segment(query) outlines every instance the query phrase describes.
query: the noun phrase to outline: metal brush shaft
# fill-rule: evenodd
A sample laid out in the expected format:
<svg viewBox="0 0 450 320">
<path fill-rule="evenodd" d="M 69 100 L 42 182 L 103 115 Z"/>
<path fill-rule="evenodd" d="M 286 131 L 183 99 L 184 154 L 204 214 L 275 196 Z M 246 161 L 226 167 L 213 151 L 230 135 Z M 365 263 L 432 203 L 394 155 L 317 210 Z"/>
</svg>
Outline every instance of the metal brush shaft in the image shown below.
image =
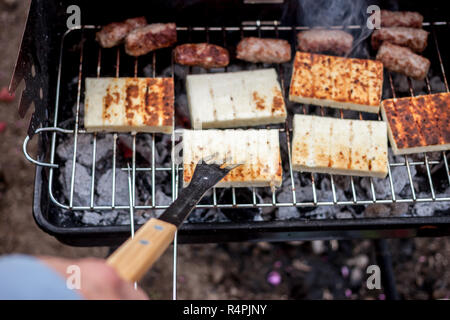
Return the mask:
<svg viewBox="0 0 450 320">
<path fill-rule="evenodd" d="M 219 165 L 202 163 L 197 165 L 195 172 L 189 186 L 181 190 L 176 201 L 172 203 L 166 211 L 161 215 L 160 220 L 168 222 L 178 227 L 179 227 L 207 191 L 215 185 L 228 174 L 232 167 L 222 168 Z"/>
</svg>

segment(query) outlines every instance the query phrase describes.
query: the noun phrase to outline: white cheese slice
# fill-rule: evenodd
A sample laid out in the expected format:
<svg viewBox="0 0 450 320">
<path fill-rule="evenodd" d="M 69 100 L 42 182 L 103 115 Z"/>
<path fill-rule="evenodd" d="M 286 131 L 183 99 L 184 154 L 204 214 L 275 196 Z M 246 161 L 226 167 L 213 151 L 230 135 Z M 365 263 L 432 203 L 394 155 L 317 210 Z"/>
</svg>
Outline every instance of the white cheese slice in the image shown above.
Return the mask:
<svg viewBox="0 0 450 320">
<path fill-rule="evenodd" d="M 204 160 L 208 163 L 227 164 L 240 164 L 242 165 L 234 169 L 222 180 L 215 187 L 279 187 L 282 182 L 282 172 L 279 141 L 279 134 L 278 130 L 229 130 L 184 130 L 183 135 L 183 148 L 184 186 L 187 186 L 190 182 L 196 166 L 200 160 Z"/>
<path fill-rule="evenodd" d="M 294 118 L 294 127 L 292 149 L 292 161 L 293 169 L 297 171 L 363 176 L 369 176 L 383 178 L 387 175 L 388 169 L 387 148 L 387 130 L 386 123 L 381 121 L 372 121 L 341 119 L 296 114 Z"/>
<path fill-rule="evenodd" d="M 125 132 L 156 132 L 171 133 L 173 129 L 174 105 L 174 87 L 172 78 L 86 78 L 84 125 L 88 132 L 102 131 Z"/>
<path fill-rule="evenodd" d="M 187 75 L 186 88 L 192 126 L 194 129 L 221 128 L 227 128 L 247 126 L 253 126 L 284 122 L 287 115 L 283 95 L 274 69 L 263 69 L 250 71 L 223 73 Z"/>
</svg>

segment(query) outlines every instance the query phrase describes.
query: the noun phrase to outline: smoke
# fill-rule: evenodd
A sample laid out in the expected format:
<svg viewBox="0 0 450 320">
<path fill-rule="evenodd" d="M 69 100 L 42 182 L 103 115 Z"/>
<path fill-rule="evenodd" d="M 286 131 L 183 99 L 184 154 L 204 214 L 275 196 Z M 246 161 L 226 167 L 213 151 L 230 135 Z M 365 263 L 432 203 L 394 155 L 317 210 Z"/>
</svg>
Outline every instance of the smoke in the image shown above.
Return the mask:
<svg viewBox="0 0 450 320">
<path fill-rule="evenodd" d="M 327 28 L 332 27 L 342 26 L 346 32 L 350 33 L 354 36 L 353 49 L 349 55 L 353 57 L 367 58 L 369 55 L 367 45 L 364 41 L 371 35 L 372 30 L 367 27 L 367 20 L 369 16 L 366 9 L 373 4 L 377 4 L 377 1 L 359 0 L 298 0 L 298 13 L 299 25 L 311 27 L 323 27 Z"/>
</svg>

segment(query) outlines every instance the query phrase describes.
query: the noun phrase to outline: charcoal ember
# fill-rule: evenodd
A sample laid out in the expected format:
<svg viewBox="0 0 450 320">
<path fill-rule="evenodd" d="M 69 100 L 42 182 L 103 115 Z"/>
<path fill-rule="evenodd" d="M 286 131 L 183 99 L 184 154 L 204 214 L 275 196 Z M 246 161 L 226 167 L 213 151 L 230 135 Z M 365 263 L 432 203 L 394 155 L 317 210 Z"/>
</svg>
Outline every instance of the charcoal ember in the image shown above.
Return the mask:
<svg viewBox="0 0 450 320">
<path fill-rule="evenodd" d="M 77 162 L 85 166 L 90 167 L 92 166 L 93 154 L 93 135 L 87 134 L 79 134 L 77 140 Z M 96 167 L 100 170 L 105 163 L 105 158 L 112 156 L 113 144 L 113 135 L 107 133 L 106 135 L 97 137 L 96 146 Z M 60 142 L 56 150 L 57 154 L 62 160 L 66 161 L 73 158 L 74 144 L 74 137 L 70 135 L 70 138 Z"/>
<path fill-rule="evenodd" d="M 268 206 L 266 207 L 262 207 L 261 210 L 261 215 L 265 221 L 269 221 L 274 219 L 275 213 L 277 210 L 277 208 L 272 206 Z M 263 199 L 263 203 L 270 203 L 272 202 L 272 198 L 268 196 Z"/>
<path fill-rule="evenodd" d="M 425 203 L 425 202 L 415 204 L 413 210 L 414 214 L 418 216 L 422 216 L 445 215 L 450 215 L 450 208 L 447 202 L 434 201 L 436 202 Z M 429 193 L 420 193 L 416 197 L 421 198 L 429 197 Z"/>
<path fill-rule="evenodd" d="M 293 195 L 292 191 L 289 186 L 289 188 L 283 188 L 280 193 L 279 192 L 276 198 L 277 198 L 277 202 L 280 203 L 293 203 L 294 199 L 293 200 Z"/>
<path fill-rule="evenodd" d="M 152 64 L 149 64 L 143 68 L 143 72 L 145 77 L 153 77 L 153 68 Z"/>
<path fill-rule="evenodd" d="M 367 207 L 364 212 L 364 216 L 370 218 L 375 218 L 386 217 L 390 216 L 391 210 L 389 206 L 382 204 L 374 204 L 367 206 Z"/>
<path fill-rule="evenodd" d="M 318 197 L 319 201 L 328 201 L 326 202 L 334 201 L 334 198 L 332 189 L 331 184 L 331 180 L 327 178 L 323 178 L 320 182 L 319 186 L 320 192 L 318 192 Z M 335 190 L 336 200 L 339 201 L 343 201 L 348 200 L 342 189 L 338 188 L 337 189 L 335 185 Z"/>
<path fill-rule="evenodd" d="M 85 103 L 81 102 L 79 108 L 79 112 L 78 123 L 80 128 L 83 127 L 84 127 L 84 104 Z M 72 108 L 72 115 L 76 115 L 77 113 L 77 108 L 78 110 L 76 103 Z M 77 80 L 78 82 L 78 79 Z"/>
<path fill-rule="evenodd" d="M 162 137 L 159 135 L 155 135 L 155 164 L 160 165 L 168 162 L 168 157 L 170 157 L 171 139 L 171 135 L 163 135 Z M 152 160 L 152 135 L 148 134 L 140 134 L 136 136 L 136 151 L 137 155 L 141 157 L 146 163 L 151 164 Z M 133 146 L 133 137 L 130 135 L 119 135 L 118 139 L 120 143 L 127 147 L 128 149 L 132 150 Z"/>
<path fill-rule="evenodd" d="M 155 193 L 155 204 L 158 206 L 169 206 L 172 202 L 172 198 L 164 193 L 162 190 L 158 189 L 157 189 Z M 166 210 L 164 209 L 156 209 L 158 210 L 154 210 L 155 217 L 158 218 L 159 218 L 161 214 Z"/>
<path fill-rule="evenodd" d="M 101 216 L 99 213 L 91 211 L 86 211 L 82 216 L 82 222 L 87 225 L 97 225 L 99 224 L 101 220 Z"/>
<path fill-rule="evenodd" d="M 86 168 L 77 162 L 75 165 L 74 189 L 73 198 L 73 206 L 88 206 L 90 202 L 90 198 L 91 192 L 90 187 L 86 186 L 87 182 L 91 181 L 91 176 Z M 72 178 L 72 170 L 73 160 L 67 160 L 64 168 L 63 173 L 60 177 L 60 181 L 63 186 L 63 193 L 67 200 L 67 202 L 70 201 L 71 184 Z"/>
<path fill-rule="evenodd" d="M 300 213 L 297 207 L 293 206 L 286 207 L 279 207 L 275 213 L 276 218 L 279 220 L 295 219 L 300 217 Z M 292 184 L 291 179 L 287 179 L 282 186 L 282 190 L 277 196 L 277 202 L 282 203 L 292 203 L 294 202 L 292 190 Z M 295 187 L 299 187 L 299 181 L 294 178 Z"/>
<path fill-rule="evenodd" d="M 210 210 L 201 208 L 202 209 L 194 209 L 190 214 L 187 219 L 187 222 L 190 223 L 198 223 L 205 222 L 204 217 L 207 213 Z"/>
<path fill-rule="evenodd" d="M 392 73 L 394 84 L 395 89 L 396 87 L 396 91 L 401 92 L 410 93 L 410 86 L 408 80 L 408 78 L 402 75 L 396 73 Z M 417 80 L 411 79 L 411 82 L 414 93 L 417 95 L 425 94 L 425 82 L 422 80 Z M 444 90 L 442 91 L 445 91 L 445 87 Z"/>
<path fill-rule="evenodd" d="M 433 91 L 438 92 L 444 92 L 446 91 L 446 87 L 440 76 L 434 76 L 430 78 L 430 87 L 433 88 Z"/>
<path fill-rule="evenodd" d="M 343 208 L 343 211 L 347 211 L 353 214 L 354 217 L 360 217 L 362 216 L 364 211 L 366 207 L 367 206 L 361 205 L 351 205 Z"/>
<path fill-rule="evenodd" d="M 256 215 L 261 215 L 261 208 L 242 208 L 238 209 L 232 208 L 220 208 L 221 212 L 229 219 L 232 221 L 240 222 L 241 221 L 249 221 L 254 220 Z M 244 203 L 248 204 L 253 202 L 253 196 L 252 191 L 248 188 L 240 188 L 235 191 L 236 199 L 236 203 Z M 226 188 L 221 190 L 218 200 L 219 203 L 232 203 L 232 188 Z"/>
<path fill-rule="evenodd" d="M 284 220 L 295 219 L 300 218 L 300 214 L 297 208 L 298 207 L 290 206 L 288 207 L 279 207 L 277 211 L 276 212 L 276 218 L 279 220 Z"/>
<path fill-rule="evenodd" d="M 351 219 L 353 218 L 353 214 L 351 212 L 347 211 L 340 211 L 342 212 L 337 212 L 335 216 L 336 216 L 337 219 Z"/>
<path fill-rule="evenodd" d="M 337 189 L 344 190 L 350 190 L 351 188 L 351 181 L 350 177 L 341 175 L 335 175 L 334 177 L 333 175 L 334 182 L 335 184 Z"/>
<path fill-rule="evenodd" d="M 391 214 L 394 216 L 406 215 L 409 211 L 409 204 L 407 203 L 399 203 L 397 202 L 390 205 L 391 210 Z"/>
<path fill-rule="evenodd" d="M 147 140 L 147 135 L 137 135 L 136 140 L 136 151 L 137 155 L 144 159 L 147 163 L 151 163 L 151 147 L 152 143 L 150 137 L 150 140 Z M 133 146 L 133 136 L 129 135 L 121 134 L 118 137 L 118 139 L 119 143 L 124 146 L 130 150 L 132 150 Z"/>
<path fill-rule="evenodd" d="M 156 143 L 155 148 L 156 149 L 155 156 L 155 162 L 158 164 L 162 164 L 171 162 L 170 161 L 171 151 L 171 135 L 161 135 L 161 140 Z"/>
<path fill-rule="evenodd" d="M 194 222 L 208 222 L 231 221 L 229 220 L 234 221 L 229 218 L 220 210 L 213 208 L 209 208 L 211 209 L 201 210 L 196 210 L 197 215 L 195 216 L 196 215 L 193 216 Z M 236 211 L 240 211 L 239 209 L 235 209 Z M 188 221 L 192 221 L 191 219 Z"/>
<path fill-rule="evenodd" d="M 145 224 L 148 220 L 152 218 L 156 218 L 157 217 L 153 214 L 155 213 L 149 213 L 143 210 L 140 210 L 135 212 L 136 216 L 136 223 L 137 225 L 141 225 Z"/>
<path fill-rule="evenodd" d="M 117 225 L 131 225 L 131 221 L 130 214 L 131 213 L 123 211 L 118 213 L 117 216 L 115 223 Z M 135 215 L 133 220 L 134 224 L 134 226 L 138 225 L 138 217 Z"/>
<path fill-rule="evenodd" d="M 319 206 L 317 207 L 313 207 L 314 210 L 311 211 L 306 213 L 305 216 L 317 219 L 329 219 L 335 216 L 339 210 L 338 209 L 337 207 L 331 206 Z"/>
<path fill-rule="evenodd" d="M 178 96 L 175 103 L 176 105 L 176 109 L 177 119 L 175 120 L 186 119 L 182 122 L 186 122 L 186 120 L 190 118 L 188 105 L 187 98 L 186 94 L 182 94 Z"/>
<path fill-rule="evenodd" d="M 408 173 L 406 167 L 391 167 L 392 180 L 394 188 L 396 195 L 400 194 L 407 185 L 409 189 L 409 178 Z M 383 199 L 392 197 L 389 176 L 384 179 L 380 179 L 374 178 L 372 179 L 377 199 Z M 361 178 L 360 184 L 364 189 L 367 196 L 371 198 L 372 196 L 370 180 L 369 178 Z M 414 166 L 410 166 L 411 175 L 413 178 L 416 174 L 416 170 Z"/>
<path fill-rule="evenodd" d="M 311 186 L 311 182 L 310 178 L 304 177 L 304 175 L 298 174 L 293 174 L 294 181 L 295 193 L 297 202 L 313 202 L 314 198 L 313 193 Z M 283 183 L 282 187 L 285 193 L 282 197 L 289 198 L 288 193 L 292 194 L 292 185 L 291 178 L 287 178 Z M 315 209 L 312 207 L 303 207 L 299 209 L 302 212 L 307 212 Z M 289 202 L 292 202 L 292 196 L 290 196 Z"/>
<path fill-rule="evenodd" d="M 305 187 L 300 187 L 296 189 L 296 192 L 297 202 L 306 202 L 313 203 L 314 201 L 313 191 L 311 187 L 312 186 L 303 186 Z M 309 212 L 315 210 L 315 208 L 313 207 L 301 207 L 300 210 L 302 212 Z"/>
<path fill-rule="evenodd" d="M 172 193 L 172 184 L 167 182 L 171 180 L 171 173 L 167 171 L 157 171 L 155 175 L 155 185 L 161 187 L 161 190 L 167 195 L 171 195 Z M 145 179 L 146 182 L 151 183 L 151 178 L 149 179 Z M 151 186 L 147 189 L 150 190 Z"/>
<path fill-rule="evenodd" d="M 103 206 L 112 204 L 113 169 L 109 169 L 106 173 L 101 176 L 97 181 L 97 185 L 96 189 L 97 195 L 96 204 Z M 128 173 L 119 169 L 116 170 L 115 191 L 115 206 L 122 206 L 129 205 L 130 202 L 129 197 L 128 177 Z"/>
<path fill-rule="evenodd" d="M 81 218 L 81 222 L 86 225 L 90 225 L 94 226 L 99 225 L 112 225 L 116 219 L 118 214 L 117 212 L 113 211 L 98 212 L 94 211 L 85 211 L 84 213 L 83 211 Z"/>
</svg>

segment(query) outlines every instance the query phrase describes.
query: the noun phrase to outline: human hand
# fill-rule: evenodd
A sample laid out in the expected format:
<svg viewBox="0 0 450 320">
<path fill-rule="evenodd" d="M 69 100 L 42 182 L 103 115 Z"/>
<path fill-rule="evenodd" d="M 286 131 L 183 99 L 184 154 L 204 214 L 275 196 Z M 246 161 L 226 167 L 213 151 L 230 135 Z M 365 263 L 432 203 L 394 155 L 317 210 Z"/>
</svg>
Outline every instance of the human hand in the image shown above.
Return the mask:
<svg viewBox="0 0 450 320">
<path fill-rule="evenodd" d="M 69 266 L 74 265 L 79 267 L 81 272 L 80 277 L 80 288 L 77 292 L 84 298 L 90 300 L 145 300 L 149 297 L 139 288 L 135 291 L 133 284 L 125 281 L 121 279 L 113 268 L 106 264 L 105 260 L 92 258 L 73 260 L 45 256 L 47 257 L 38 257 L 39 260 L 66 278 L 71 275 L 66 272 Z"/>
</svg>

